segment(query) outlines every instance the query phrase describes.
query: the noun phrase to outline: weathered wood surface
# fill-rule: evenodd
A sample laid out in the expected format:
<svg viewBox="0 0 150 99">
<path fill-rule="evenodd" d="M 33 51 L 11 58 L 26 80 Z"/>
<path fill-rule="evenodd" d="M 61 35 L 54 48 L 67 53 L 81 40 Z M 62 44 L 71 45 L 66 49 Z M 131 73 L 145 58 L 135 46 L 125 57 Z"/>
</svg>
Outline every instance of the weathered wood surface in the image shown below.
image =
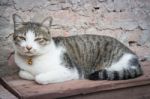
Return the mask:
<svg viewBox="0 0 150 99">
<path fill-rule="evenodd" d="M 149 86 L 150 88 L 150 62 L 144 62 L 142 66 L 143 69 L 145 74 L 142 76 L 135 79 L 126 80 L 114 81 L 96 81 L 82 80 L 68 81 L 63 83 L 44 85 L 39 85 L 37 84 L 33 81 L 29 81 L 20 79 L 19 77 L 15 75 L 3 77 L 2 76 L 1 81 L 3 85 L 4 86 L 14 94 L 20 98 L 21 99 L 50 99 L 67 97 L 76 95 L 90 95 L 90 93 L 102 93 L 106 92 L 106 93 L 114 90 L 114 91 L 123 89 L 127 90 L 127 88 L 132 88 L 136 87 L 141 88 L 140 90 L 142 91 L 142 86 Z M 138 91 L 136 94 L 138 94 L 139 90 Z M 145 99 L 149 99 L 147 98 L 142 98 Z M 67 99 L 71 99 L 73 98 L 69 98 Z M 131 92 L 130 90 L 129 93 Z M 126 92 L 125 94 L 127 94 Z M 75 99 L 77 99 L 76 97 Z M 85 99 L 84 97 L 83 99 Z M 144 91 L 144 88 L 143 89 Z"/>
<path fill-rule="evenodd" d="M 0 99 L 19 99 L 17 97 L 12 94 L 6 89 L 1 85 L 0 86 Z"/>
<path fill-rule="evenodd" d="M 87 94 L 82 94 L 74 96 L 67 97 L 63 98 L 58 98 L 61 99 L 150 99 L 150 85 L 144 85 L 142 86 L 128 87 L 126 88 L 114 90 L 111 90 L 98 92 Z"/>
</svg>

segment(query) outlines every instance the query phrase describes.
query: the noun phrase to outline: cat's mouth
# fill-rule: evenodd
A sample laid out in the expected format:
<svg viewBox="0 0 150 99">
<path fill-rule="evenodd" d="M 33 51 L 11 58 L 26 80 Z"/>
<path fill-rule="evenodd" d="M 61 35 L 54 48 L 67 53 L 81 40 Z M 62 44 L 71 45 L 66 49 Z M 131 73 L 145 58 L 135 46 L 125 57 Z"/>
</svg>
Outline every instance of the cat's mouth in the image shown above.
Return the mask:
<svg viewBox="0 0 150 99">
<path fill-rule="evenodd" d="M 30 50 L 29 51 L 25 51 L 25 53 L 32 53 Z"/>
<path fill-rule="evenodd" d="M 29 56 L 33 56 L 34 55 L 31 51 L 27 51 L 26 53 L 25 51 L 25 55 Z"/>
</svg>

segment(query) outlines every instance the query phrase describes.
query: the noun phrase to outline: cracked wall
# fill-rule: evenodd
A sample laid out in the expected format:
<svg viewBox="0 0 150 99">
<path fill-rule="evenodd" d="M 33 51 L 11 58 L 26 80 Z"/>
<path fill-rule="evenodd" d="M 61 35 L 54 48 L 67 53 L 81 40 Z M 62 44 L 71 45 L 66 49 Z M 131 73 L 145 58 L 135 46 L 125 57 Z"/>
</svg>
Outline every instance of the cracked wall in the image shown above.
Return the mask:
<svg viewBox="0 0 150 99">
<path fill-rule="evenodd" d="M 9 54 L 13 49 L 12 48 L 11 37 L 11 33 L 13 33 L 13 27 L 12 14 L 17 13 L 24 18 L 24 21 L 29 21 L 29 20 L 37 22 L 41 22 L 45 17 L 52 16 L 53 18 L 53 23 L 51 28 L 51 32 L 53 36 L 65 36 L 81 34 L 89 34 L 108 35 L 116 38 L 128 46 L 130 42 L 131 43 L 134 43 L 140 46 L 143 46 L 150 47 L 150 1 L 148 0 L 0 0 L 0 43 L 1 41 L 0 48 L 0 66 L 2 69 L 7 62 L 7 58 Z"/>
</svg>

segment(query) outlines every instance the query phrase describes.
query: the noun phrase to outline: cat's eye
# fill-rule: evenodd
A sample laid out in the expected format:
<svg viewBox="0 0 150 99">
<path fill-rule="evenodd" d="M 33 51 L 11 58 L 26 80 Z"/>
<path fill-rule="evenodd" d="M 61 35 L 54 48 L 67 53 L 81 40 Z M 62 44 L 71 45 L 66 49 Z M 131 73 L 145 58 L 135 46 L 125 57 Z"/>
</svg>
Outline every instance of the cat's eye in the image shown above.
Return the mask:
<svg viewBox="0 0 150 99">
<path fill-rule="evenodd" d="M 36 38 L 35 41 L 38 41 L 41 42 L 46 40 L 43 38 Z"/>
<path fill-rule="evenodd" d="M 26 38 L 22 36 L 18 36 L 16 37 L 15 38 L 15 39 L 20 40 L 26 40 Z"/>
</svg>

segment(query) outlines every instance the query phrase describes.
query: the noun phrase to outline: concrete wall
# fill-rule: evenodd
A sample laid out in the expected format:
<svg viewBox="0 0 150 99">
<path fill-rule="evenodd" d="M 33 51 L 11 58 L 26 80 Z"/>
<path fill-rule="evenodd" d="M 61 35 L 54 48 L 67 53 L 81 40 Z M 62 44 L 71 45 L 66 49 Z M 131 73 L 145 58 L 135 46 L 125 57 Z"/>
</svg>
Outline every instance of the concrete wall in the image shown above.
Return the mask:
<svg viewBox="0 0 150 99">
<path fill-rule="evenodd" d="M 107 35 L 112 36 L 116 38 L 128 46 L 128 41 L 132 41 L 138 45 L 143 46 L 150 47 L 150 0 L 0 0 L 0 72 L 2 72 L 8 69 L 4 66 L 7 62 L 7 58 L 9 54 L 13 49 L 12 48 L 11 37 L 11 33 L 13 33 L 13 27 L 12 14 L 17 13 L 24 18 L 24 21 L 28 21 L 30 20 L 38 22 L 40 22 L 45 18 L 49 16 L 53 16 L 53 22 L 51 30 L 53 36 L 55 36 L 59 35 L 64 36 L 80 34 L 90 34 Z"/>
</svg>

